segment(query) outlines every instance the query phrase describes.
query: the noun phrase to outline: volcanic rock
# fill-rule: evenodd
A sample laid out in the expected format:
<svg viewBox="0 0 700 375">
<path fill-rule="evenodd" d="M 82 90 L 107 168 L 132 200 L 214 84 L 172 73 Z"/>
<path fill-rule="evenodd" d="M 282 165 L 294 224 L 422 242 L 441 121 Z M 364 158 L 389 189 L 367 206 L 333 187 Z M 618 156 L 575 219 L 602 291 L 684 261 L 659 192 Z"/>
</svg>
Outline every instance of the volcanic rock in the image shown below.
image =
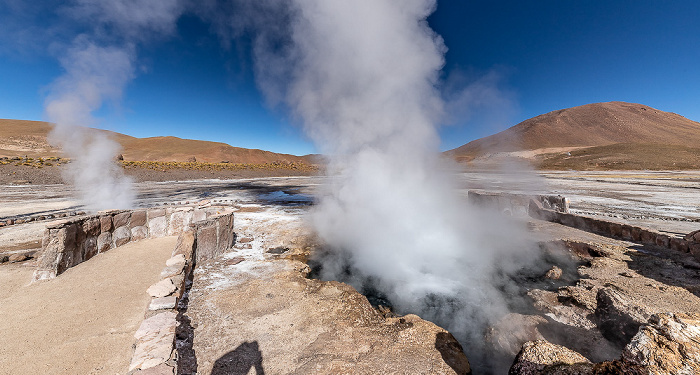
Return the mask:
<svg viewBox="0 0 700 375">
<path fill-rule="evenodd" d="M 8 261 L 11 263 L 15 263 L 25 261 L 31 258 L 24 254 L 14 254 L 9 256 Z"/>
<path fill-rule="evenodd" d="M 574 374 L 567 365 L 574 365 L 582 370 L 589 368 L 591 363 L 584 357 L 578 353 L 559 345 L 552 344 L 544 340 L 538 340 L 525 343 L 516 358 L 509 372 L 509 375 Z M 560 369 L 564 367 L 568 369 Z M 579 373 L 587 373 L 583 371 Z"/>
<path fill-rule="evenodd" d="M 554 280 L 557 280 L 561 278 L 563 272 L 562 269 L 556 266 L 553 266 L 545 275 L 546 278 Z"/>
<path fill-rule="evenodd" d="M 547 323 L 546 319 L 540 316 L 532 315 L 523 315 L 515 313 L 511 313 L 506 315 L 490 328 L 486 338 L 488 343 L 498 352 L 513 358 L 520 350 L 523 344 L 529 341 L 543 340 L 544 338 L 536 327 L 540 324 Z"/>
<path fill-rule="evenodd" d="M 700 374 L 700 314 L 655 314 L 649 320 L 649 324 L 642 327 L 625 349 L 622 356 L 622 363 L 631 368 L 637 367 L 645 369 L 643 373 L 663 375 L 669 374 Z"/>
<path fill-rule="evenodd" d="M 640 326 L 646 323 L 652 314 L 644 305 L 635 304 L 632 300 L 621 291 L 613 287 L 607 287 L 599 290 L 597 296 L 597 307 L 594 314 L 599 321 L 599 326 L 604 336 L 610 340 L 619 344 L 626 344 L 636 334 Z"/>
</svg>

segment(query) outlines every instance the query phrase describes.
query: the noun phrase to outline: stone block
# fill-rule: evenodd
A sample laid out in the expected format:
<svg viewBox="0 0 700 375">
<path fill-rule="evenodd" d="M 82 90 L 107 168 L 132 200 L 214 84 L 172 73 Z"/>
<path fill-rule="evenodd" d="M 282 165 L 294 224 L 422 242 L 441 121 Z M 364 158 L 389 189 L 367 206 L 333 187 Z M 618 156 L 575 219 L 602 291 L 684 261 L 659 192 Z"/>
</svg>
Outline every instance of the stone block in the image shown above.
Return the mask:
<svg viewBox="0 0 700 375">
<path fill-rule="evenodd" d="M 185 264 L 186 262 L 185 256 L 182 254 L 178 254 L 166 260 L 166 266 L 170 267 L 171 266 L 181 266 Z"/>
<path fill-rule="evenodd" d="M 114 247 L 118 247 L 123 245 L 131 241 L 131 232 L 128 226 L 121 226 L 116 228 L 112 236 L 113 237 Z"/>
<path fill-rule="evenodd" d="M 129 371 L 133 371 L 137 369 L 143 370 L 156 367 L 164 363 L 170 359 L 175 344 L 176 313 L 171 311 L 161 313 L 144 320 L 134 336 L 138 341 L 129 367 Z"/>
<path fill-rule="evenodd" d="M 670 237 L 666 235 L 660 234 L 658 235 L 657 235 L 655 239 L 655 243 L 659 246 L 669 248 L 670 242 Z"/>
<path fill-rule="evenodd" d="M 208 222 L 197 229 L 196 238 L 196 262 L 199 263 L 205 260 L 214 258 L 218 253 L 217 238 L 218 240 L 217 231 L 217 225 L 213 222 Z"/>
<path fill-rule="evenodd" d="M 167 277 L 171 277 L 179 274 L 183 272 L 185 266 L 185 262 L 180 264 L 167 267 L 166 267 L 161 271 L 160 276 L 164 278 Z"/>
<path fill-rule="evenodd" d="M 148 236 L 148 228 L 145 226 L 135 226 L 137 227 L 132 227 L 131 232 L 131 241 L 135 241 L 147 238 Z"/>
<path fill-rule="evenodd" d="M 148 228 L 149 234 L 151 238 L 158 238 L 166 236 L 168 231 L 167 221 L 165 216 L 160 216 L 152 218 L 148 222 Z"/>
<path fill-rule="evenodd" d="M 202 208 L 195 208 L 193 211 L 193 217 L 192 222 L 197 222 L 206 220 L 207 217 L 206 210 Z"/>
<path fill-rule="evenodd" d="M 147 214 L 145 210 L 140 210 L 136 211 L 132 211 L 131 215 L 129 224 L 131 228 L 134 228 L 140 226 L 145 226 L 147 221 Z"/>
<path fill-rule="evenodd" d="M 641 232 L 640 239 L 642 243 L 655 243 L 655 234 L 647 230 L 641 230 Z"/>
<path fill-rule="evenodd" d="M 193 214 L 193 210 L 180 210 L 172 213 L 170 217 L 168 229 L 168 235 L 178 235 L 189 226 L 192 221 Z"/>
<path fill-rule="evenodd" d="M 175 296 L 164 297 L 157 298 L 153 298 L 149 306 L 149 310 L 155 311 L 156 310 L 161 310 L 174 309 L 177 301 Z"/>
<path fill-rule="evenodd" d="M 101 253 L 109 250 L 112 246 L 112 234 L 109 232 L 105 232 L 100 234 L 97 238 L 97 249 L 98 253 Z"/>
<path fill-rule="evenodd" d="M 191 260 L 194 249 L 195 239 L 194 232 L 190 230 L 181 233 L 178 238 L 175 248 L 173 252 L 173 257 L 181 253 L 186 259 Z"/>
<path fill-rule="evenodd" d="M 93 235 L 86 237 L 83 247 L 83 260 L 87 260 L 91 258 L 97 254 L 98 252 L 97 240 L 97 236 Z"/>
<path fill-rule="evenodd" d="M 130 225 L 129 224 L 129 219 L 131 215 L 131 212 L 125 212 L 114 215 L 113 220 L 113 228 L 117 228 Z"/>
<path fill-rule="evenodd" d="M 171 278 L 166 278 L 152 285 L 147 289 L 147 293 L 152 297 L 156 298 L 165 297 L 170 295 L 175 291 L 177 287 L 173 282 Z"/>
<path fill-rule="evenodd" d="M 154 218 L 163 217 L 166 215 L 166 210 L 161 208 L 157 209 L 149 209 L 147 212 L 147 216 L 149 221 Z"/>
<path fill-rule="evenodd" d="M 109 232 L 112 230 L 112 216 L 110 215 L 104 215 L 99 218 L 101 226 L 101 231 L 102 233 Z"/>
<path fill-rule="evenodd" d="M 99 218 L 90 218 L 83 221 L 82 226 L 82 231 L 89 236 L 98 236 L 101 231 L 101 223 Z"/>
<path fill-rule="evenodd" d="M 698 260 L 700 260 L 700 243 L 693 243 L 689 244 L 689 252 Z"/>
</svg>

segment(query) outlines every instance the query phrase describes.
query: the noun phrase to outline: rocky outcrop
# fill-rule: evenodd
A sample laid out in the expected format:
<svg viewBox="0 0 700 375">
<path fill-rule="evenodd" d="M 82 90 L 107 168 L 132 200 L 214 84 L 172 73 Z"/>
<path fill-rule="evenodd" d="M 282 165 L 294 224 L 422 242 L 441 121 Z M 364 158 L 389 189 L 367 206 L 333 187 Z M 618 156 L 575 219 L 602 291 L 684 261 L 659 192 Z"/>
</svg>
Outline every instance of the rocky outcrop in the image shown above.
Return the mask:
<svg viewBox="0 0 700 375">
<path fill-rule="evenodd" d="M 566 348 L 540 340 L 526 343 L 518 355 L 510 370 L 509 375 L 560 374 L 600 375 L 615 374 L 644 375 L 688 375 L 700 373 L 700 314 L 678 314 L 665 313 L 652 315 L 647 325 L 642 326 L 623 351 L 621 358 L 617 360 L 593 364 L 581 355 Z"/>
<path fill-rule="evenodd" d="M 700 374 L 700 314 L 656 314 L 651 317 L 648 324 L 642 327 L 625 349 L 622 356 L 621 362 L 630 369 L 639 369 L 641 374 L 656 374 L 660 375 L 671 374 Z"/>
<path fill-rule="evenodd" d="M 633 301 L 619 289 L 612 287 L 607 287 L 599 290 L 596 297 L 597 303 L 597 307 L 595 313 L 599 326 L 605 337 L 614 342 L 623 345 L 628 342 L 637 332 L 640 326 L 646 323 L 652 314 L 646 306 L 638 304 Z"/>
<path fill-rule="evenodd" d="M 553 375 L 560 374 L 574 374 L 577 372 L 565 371 L 558 371 L 563 368 L 578 369 L 583 369 L 589 366 L 591 362 L 580 354 L 562 346 L 552 344 L 544 340 L 538 340 L 525 343 L 516 358 L 514 363 L 509 371 L 509 375 L 530 375 L 549 374 Z"/>
</svg>

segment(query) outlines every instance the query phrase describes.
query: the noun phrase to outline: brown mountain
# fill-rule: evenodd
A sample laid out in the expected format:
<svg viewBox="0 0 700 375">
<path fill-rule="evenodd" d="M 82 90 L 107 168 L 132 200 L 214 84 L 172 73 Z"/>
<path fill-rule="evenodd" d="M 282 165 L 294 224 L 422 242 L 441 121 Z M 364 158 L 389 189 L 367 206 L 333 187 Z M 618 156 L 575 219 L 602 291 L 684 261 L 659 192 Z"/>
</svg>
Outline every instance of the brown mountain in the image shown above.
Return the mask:
<svg viewBox="0 0 700 375">
<path fill-rule="evenodd" d="M 700 168 L 700 152 L 700 124 L 674 113 L 661 111 L 641 104 L 618 102 L 608 102 L 590 104 L 551 112 L 524 121 L 500 133 L 470 142 L 445 153 L 461 161 L 468 162 L 485 160 L 498 155 L 514 156 L 535 159 L 541 168 L 558 168 L 554 165 L 559 163 L 561 168 L 602 169 L 638 169 L 648 167 L 639 163 L 633 167 L 620 160 L 615 161 L 616 148 L 609 145 L 621 144 L 616 154 L 626 160 L 631 155 L 648 153 L 655 154 L 655 149 L 663 160 L 647 160 L 650 169 L 676 169 L 672 155 L 668 155 L 669 148 L 680 147 L 685 155 L 697 155 L 685 160 L 683 169 Z M 585 165 L 580 165 L 574 160 L 563 163 L 564 159 L 575 159 L 585 151 Z"/>
<path fill-rule="evenodd" d="M 138 138 L 119 133 L 97 129 L 90 129 L 93 131 L 102 132 L 119 143 L 122 147 L 122 154 L 125 160 L 152 161 L 186 161 L 192 157 L 201 162 L 215 162 L 228 161 L 234 163 L 267 163 L 277 161 L 310 163 L 312 157 L 275 153 L 263 150 L 234 147 L 224 143 L 185 139 L 170 136 L 160 137 Z M 44 122 L 4 119 L 0 119 L 0 156 L 60 156 L 60 150 L 51 146 L 47 138 L 54 125 Z"/>
</svg>

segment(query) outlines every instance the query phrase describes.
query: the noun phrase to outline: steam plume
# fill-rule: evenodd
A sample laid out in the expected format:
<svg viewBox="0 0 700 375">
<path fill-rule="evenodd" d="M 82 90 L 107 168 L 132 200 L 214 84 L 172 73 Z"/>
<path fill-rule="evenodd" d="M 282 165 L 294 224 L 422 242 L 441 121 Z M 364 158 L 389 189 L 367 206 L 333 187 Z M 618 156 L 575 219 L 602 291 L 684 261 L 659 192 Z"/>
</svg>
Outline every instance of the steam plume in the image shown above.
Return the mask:
<svg viewBox="0 0 700 375">
<path fill-rule="evenodd" d="M 461 338 L 462 343 L 482 342 L 485 325 L 506 312 L 506 301 L 496 285 L 515 263 L 513 259 L 522 249 L 518 228 L 511 228 L 501 219 L 474 212 L 457 193 L 448 165 L 439 158 L 436 126 L 444 114 L 444 104 L 438 86 L 446 48 L 440 36 L 430 29 L 426 20 L 436 7 L 434 0 L 362 0 L 356 1 L 298 0 L 280 3 L 270 12 L 260 13 L 260 8 L 248 7 L 255 32 L 253 43 L 259 85 L 272 101 L 281 100 L 301 119 L 307 132 L 323 152 L 330 156 L 329 172 L 332 177 L 313 213 L 313 221 L 319 235 L 333 250 L 323 259 L 325 278 L 344 279 L 360 289 L 371 286 L 387 297 L 400 313 L 413 312 L 444 326 Z M 285 14 L 274 22 L 265 19 L 276 12 Z"/>
<path fill-rule="evenodd" d="M 134 75 L 137 45 L 159 36 L 166 35 L 174 30 L 176 21 L 182 11 L 179 0 L 150 0 L 146 1 L 124 0 L 112 1 L 78 0 L 58 10 L 63 17 L 79 24 L 88 25 L 90 31 L 81 33 L 74 38 L 69 47 L 61 47 L 59 42 L 52 48 L 58 52 L 60 63 L 66 72 L 52 83 L 45 105 L 47 119 L 57 124 L 50 135 L 51 142 L 60 147 L 73 161 L 67 169 L 66 177 L 73 183 L 83 202 L 88 209 L 127 208 L 132 206 L 134 195 L 130 180 L 116 163 L 115 158 L 119 150 L 119 144 L 100 133 L 90 130 L 86 127 L 96 125 L 93 113 L 101 108 L 105 102 L 115 103 L 120 100 L 124 89 Z"/>
</svg>

